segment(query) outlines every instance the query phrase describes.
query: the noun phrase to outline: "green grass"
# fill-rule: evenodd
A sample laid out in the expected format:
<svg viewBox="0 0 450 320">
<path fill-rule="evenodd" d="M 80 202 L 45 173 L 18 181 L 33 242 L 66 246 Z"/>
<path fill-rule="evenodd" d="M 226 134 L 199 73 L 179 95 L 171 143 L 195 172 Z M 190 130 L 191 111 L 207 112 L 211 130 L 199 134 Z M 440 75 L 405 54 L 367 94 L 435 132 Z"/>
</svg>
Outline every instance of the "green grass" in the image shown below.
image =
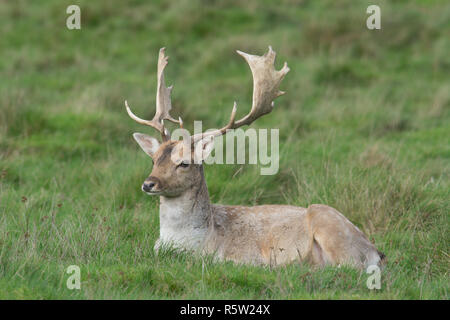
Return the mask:
<svg viewBox="0 0 450 320">
<path fill-rule="evenodd" d="M 65 28 L 66 7 L 74 1 L 0 1 L 0 198 L 0 299 L 89 299 L 118 298 L 163 299 L 167 298 L 254 299 L 449 299 L 449 258 L 450 80 L 450 4 L 445 1 L 276 1 L 247 1 L 245 6 L 239 1 L 77 1 L 82 11 L 82 30 L 70 31 Z M 131 138 L 132 132 L 148 130 L 133 122 L 125 113 L 123 102 L 126 98 L 139 116 L 151 117 L 156 89 L 156 61 L 159 48 L 165 46 L 171 61 L 166 73 L 168 85 L 174 83 L 172 115 L 182 115 L 187 128 L 192 130 L 194 118 L 202 120 L 205 128 L 224 125 L 234 100 L 238 100 L 238 118 L 248 110 L 251 102 L 251 75 L 244 61 L 233 51 L 237 49 L 261 55 L 270 44 L 278 52 L 277 67 L 287 60 L 291 69 L 281 86 L 288 94 L 278 99 L 274 112 L 254 124 L 254 128 L 280 128 L 280 171 L 275 176 L 260 176 L 258 165 L 211 165 L 204 168 L 212 202 L 247 205 L 281 203 L 304 206 L 319 202 L 335 207 L 363 230 L 389 260 L 382 274 L 381 290 L 367 290 L 365 273 L 345 268 L 316 269 L 296 264 L 273 269 L 213 262 L 209 259 L 166 251 L 156 256 L 152 249 L 158 234 L 158 199 L 144 195 L 139 187 L 151 169 L 151 162 Z M 379 4 L 382 11 L 382 30 L 372 32 L 365 27 L 367 5 Z M 74 264 L 81 267 L 81 290 L 67 290 L 65 268 Z"/>
</svg>

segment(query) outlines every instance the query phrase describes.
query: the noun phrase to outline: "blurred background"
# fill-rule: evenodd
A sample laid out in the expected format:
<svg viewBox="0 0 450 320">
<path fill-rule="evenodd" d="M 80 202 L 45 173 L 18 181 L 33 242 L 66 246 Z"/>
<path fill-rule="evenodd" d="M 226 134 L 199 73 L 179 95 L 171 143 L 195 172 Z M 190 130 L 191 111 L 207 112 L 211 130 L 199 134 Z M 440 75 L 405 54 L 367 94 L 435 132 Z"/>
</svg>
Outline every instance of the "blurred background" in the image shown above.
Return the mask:
<svg viewBox="0 0 450 320">
<path fill-rule="evenodd" d="M 337 208 L 366 233 L 387 256 L 390 263 L 380 298 L 448 298 L 449 232 L 450 40 L 450 4 L 446 1 L 240 1 L 0 1 L 0 298 L 303 298 L 339 298 L 372 297 L 355 271 L 349 279 L 328 270 L 312 272 L 296 267 L 276 271 L 251 269 L 227 265 L 210 265 L 211 272 L 204 277 L 202 265 L 188 257 L 155 257 L 151 251 L 158 234 L 158 199 L 141 193 L 140 186 L 151 170 L 151 162 L 132 139 L 132 132 L 157 133 L 132 121 L 125 112 L 124 99 L 138 116 L 151 119 L 155 111 L 156 67 L 159 48 L 164 47 L 169 58 L 165 83 L 174 85 L 171 115 L 183 118 L 186 129 L 193 130 L 193 120 L 202 120 L 204 128 L 218 128 L 227 122 L 234 99 L 238 102 L 238 118 L 246 114 L 251 107 L 252 77 L 246 62 L 235 53 L 236 49 L 261 56 L 270 44 L 277 53 L 277 70 L 287 61 L 291 70 L 280 87 L 288 94 L 277 99 L 274 111 L 251 125 L 255 128 L 280 128 L 280 170 L 276 176 L 259 176 L 259 165 L 209 165 L 204 168 L 212 202 L 241 205 L 281 203 L 303 206 L 321 202 Z M 83 291 L 71 292 L 64 287 L 64 268 L 73 263 L 83 267 Z M 381 30 L 366 29 L 367 8 L 372 3 L 381 7 Z M 81 30 L 66 29 L 67 7 L 73 3 L 81 8 Z"/>
</svg>

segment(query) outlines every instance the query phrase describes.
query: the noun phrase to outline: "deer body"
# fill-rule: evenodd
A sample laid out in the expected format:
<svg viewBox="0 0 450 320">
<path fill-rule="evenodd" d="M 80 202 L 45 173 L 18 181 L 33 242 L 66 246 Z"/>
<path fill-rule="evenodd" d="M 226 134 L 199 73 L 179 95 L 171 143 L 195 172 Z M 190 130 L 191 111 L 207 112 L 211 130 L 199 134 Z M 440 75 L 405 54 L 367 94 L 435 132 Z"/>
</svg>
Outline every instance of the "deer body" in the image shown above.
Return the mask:
<svg viewBox="0 0 450 320">
<path fill-rule="evenodd" d="M 286 205 L 263 205 L 250 207 L 242 206 L 230 206 L 211 204 L 205 180 L 202 175 L 201 181 L 178 197 L 170 197 L 160 196 L 160 236 L 155 247 L 157 251 L 162 242 L 175 248 L 191 250 L 214 255 L 221 260 L 231 260 L 235 262 L 262 265 L 280 265 L 298 261 L 306 261 L 315 265 L 338 264 L 351 264 L 361 267 L 380 263 L 380 254 L 359 229 L 335 209 L 324 205 L 311 205 L 308 209 Z"/>
<path fill-rule="evenodd" d="M 312 205 L 307 208 L 284 205 L 264 205 L 249 207 L 211 204 L 203 172 L 203 161 L 212 151 L 213 142 L 212 137 L 225 134 L 228 130 L 247 125 L 272 110 L 274 99 L 284 93 L 278 90 L 278 86 L 289 69 L 286 64 L 279 72 L 274 69 L 275 54 L 269 46 L 269 52 L 261 57 L 239 52 L 250 65 L 254 79 L 253 102 L 250 114 L 235 122 L 236 102 L 233 108 L 229 123 L 221 129 L 191 136 L 187 141 L 171 141 L 169 132 L 164 126 L 163 119 L 182 124 L 181 118 L 177 121 L 170 116 L 171 103 L 170 98 L 171 87 L 165 88 L 163 71 L 168 62 L 163 49 L 160 50 L 158 69 L 157 112 L 151 121 L 141 119 L 133 114 L 126 103 L 128 113 L 135 121 L 156 128 L 163 136 L 163 143 L 152 137 L 139 133 L 132 135 L 144 151 L 153 159 L 154 165 L 151 173 L 142 186 L 142 190 L 150 195 L 160 195 L 160 236 L 155 245 L 157 251 L 161 245 L 167 244 L 176 248 L 211 254 L 221 260 L 229 260 L 241 263 L 264 265 L 278 265 L 298 261 L 305 261 L 320 266 L 329 264 L 334 265 L 349 264 L 360 268 L 379 264 L 384 257 L 356 226 L 335 209 L 325 205 Z"/>
</svg>

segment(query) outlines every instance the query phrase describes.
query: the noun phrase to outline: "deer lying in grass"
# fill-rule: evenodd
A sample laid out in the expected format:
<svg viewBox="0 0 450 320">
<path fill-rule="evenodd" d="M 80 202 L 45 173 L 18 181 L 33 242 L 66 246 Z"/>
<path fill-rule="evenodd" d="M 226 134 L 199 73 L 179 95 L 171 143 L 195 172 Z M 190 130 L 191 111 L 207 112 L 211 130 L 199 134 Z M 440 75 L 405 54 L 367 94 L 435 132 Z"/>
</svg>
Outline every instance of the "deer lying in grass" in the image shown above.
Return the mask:
<svg viewBox="0 0 450 320">
<path fill-rule="evenodd" d="M 164 126 L 164 119 L 178 124 L 182 127 L 182 119 L 176 120 L 170 116 L 171 104 L 170 94 L 172 87 L 166 88 L 163 73 L 168 61 L 163 48 L 159 53 L 157 77 L 156 114 L 152 120 L 144 120 L 134 115 L 125 100 L 126 109 L 130 117 L 139 123 L 150 126 L 159 131 L 162 137 L 162 143 L 150 136 L 138 132 L 133 135 L 138 144 L 153 160 L 153 170 L 141 187 L 148 195 L 160 195 L 160 237 L 155 245 L 155 251 L 162 244 L 169 244 L 175 247 L 214 255 L 218 258 L 242 263 L 276 265 L 289 263 L 299 259 L 320 266 L 329 264 L 334 265 L 348 264 L 362 268 L 371 265 L 378 265 L 384 257 L 355 225 L 335 209 L 325 205 L 314 204 L 306 208 L 287 205 L 233 206 L 211 204 L 204 176 L 202 161 L 207 157 L 213 148 L 213 137 L 226 134 L 227 130 L 249 125 L 258 118 L 272 111 L 273 107 L 273 100 L 284 93 L 278 90 L 278 86 L 289 70 L 286 63 L 280 71 L 274 69 L 275 53 L 270 46 L 268 51 L 263 57 L 237 51 L 248 63 L 253 75 L 253 101 L 251 111 L 241 119 L 235 122 L 236 104 L 234 105 L 228 125 L 220 129 L 191 136 L 191 144 L 170 140 L 170 133 Z M 193 160 L 196 147 L 200 147 L 200 163 Z M 190 160 L 183 156 L 184 152 L 190 155 Z"/>
</svg>

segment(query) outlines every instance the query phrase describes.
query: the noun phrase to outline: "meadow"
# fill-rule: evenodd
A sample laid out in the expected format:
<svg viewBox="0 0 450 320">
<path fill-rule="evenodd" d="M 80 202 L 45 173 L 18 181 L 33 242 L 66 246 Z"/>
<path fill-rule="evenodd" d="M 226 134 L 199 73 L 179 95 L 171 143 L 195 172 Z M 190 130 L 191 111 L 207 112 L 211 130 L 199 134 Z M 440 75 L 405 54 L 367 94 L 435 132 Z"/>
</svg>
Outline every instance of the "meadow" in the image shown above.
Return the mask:
<svg viewBox="0 0 450 320">
<path fill-rule="evenodd" d="M 19 1 L 0 1 L 0 299 L 449 299 L 450 239 L 450 182 L 450 5 L 448 1 L 293 1 L 208 1 L 192 0 L 170 1 Z M 336 207 L 366 234 L 387 257 L 387 264 L 381 275 L 381 290 L 369 290 L 366 285 L 367 273 L 349 268 L 314 268 L 296 263 L 278 268 L 238 265 L 165 250 L 156 255 L 152 250 L 159 233 L 158 197 L 149 197 L 139 189 L 151 170 L 151 162 L 131 137 L 133 132 L 156 133 L 132 121 L 125 112 L 124 102 L 127 98 L 135 113 L 148 119 L 153 115 L 156 86 L 156 62 L 159 48 L 166 47 L 170 62 L 166 70 L 166 83 L 174 84 L 172 116 L 182 116 L 187 129 L 193 130 L 193 120 L 202 120 L 204 127 L 218 128 L 227 122 L 233 101 L 238 101 L 238 118 L 251 108 L 252 81 L 248 65 L 235 53 L 236 49 L 259 55 L 271 45 L 277 53 L 277 69 L 287 60 L 291 70 L 280 87 L 288 93 L 277 99 L 275 111 L 252 124 L 252 128 L 278 128 L 280 136 L 280 169 L 276 175 L 260 176 L 260 165 L 205 165 L 205 173 L 212 203 L 247 205 L 284 203 L 306 207 L 316 202 Z M 66 29 L 66 8 L 73 3 L 81 7 L 81 30 Z M 373 3 L 381 6 L 381 30 L 366 29 L 367 7 Z M 81 267 L 81 290 L 68 290 L 66 268 L 72 264 Z"/>
</svg>

